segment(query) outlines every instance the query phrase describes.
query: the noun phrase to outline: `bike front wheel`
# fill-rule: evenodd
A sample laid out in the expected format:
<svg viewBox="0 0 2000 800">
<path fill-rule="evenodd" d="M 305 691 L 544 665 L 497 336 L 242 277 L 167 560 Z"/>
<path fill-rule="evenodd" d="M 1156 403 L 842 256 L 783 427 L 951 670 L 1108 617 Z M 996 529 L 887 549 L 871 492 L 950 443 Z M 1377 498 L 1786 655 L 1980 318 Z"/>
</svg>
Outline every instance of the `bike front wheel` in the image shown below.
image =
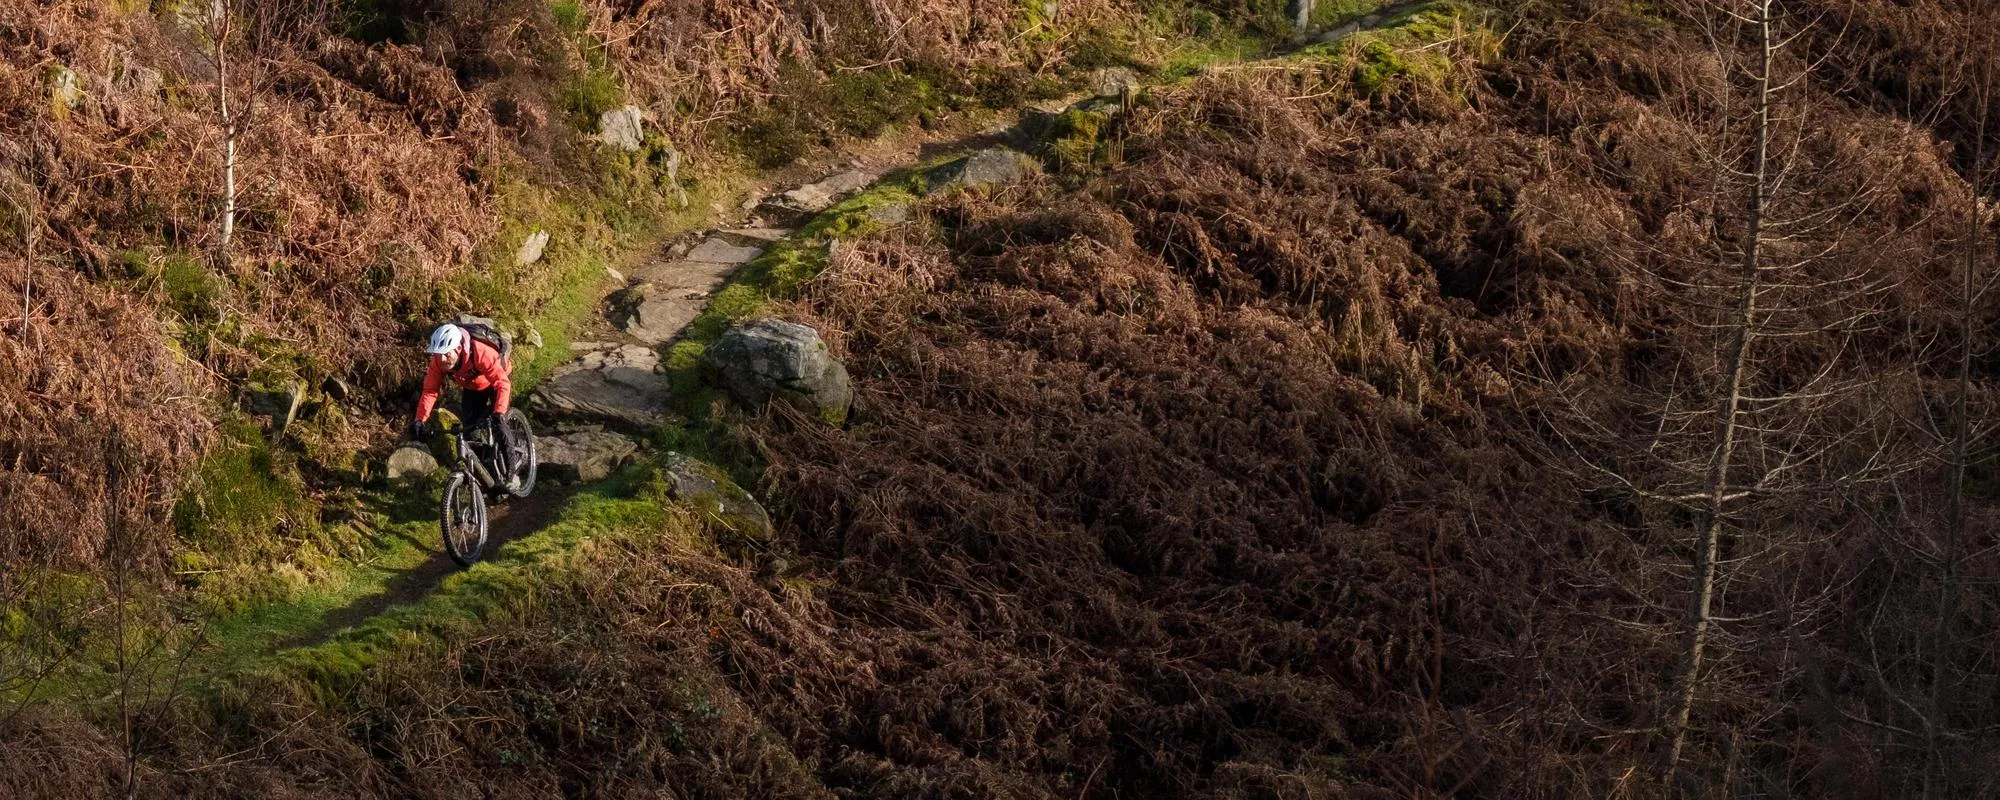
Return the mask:
<svg viewBox="0 0 2000 800">
<path fill-rule="evenodd" d="M 459 564 L 468 567 L 477 562 L 482 554 L 488 531 L 487 512 L 483 489 L 471 475 L 463 471 L 454 473 L 446 484 L 441 505 L 441 533 L 447 553 Z"/>
</svg>

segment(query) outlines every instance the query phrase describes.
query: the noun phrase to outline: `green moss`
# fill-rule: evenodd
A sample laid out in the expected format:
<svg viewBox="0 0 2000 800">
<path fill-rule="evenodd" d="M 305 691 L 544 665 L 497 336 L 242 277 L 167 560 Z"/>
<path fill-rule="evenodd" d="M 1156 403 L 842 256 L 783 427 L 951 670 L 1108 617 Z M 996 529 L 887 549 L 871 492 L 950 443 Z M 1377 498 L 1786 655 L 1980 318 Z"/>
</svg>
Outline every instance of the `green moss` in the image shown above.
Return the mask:
<svg viewBox="0 0 2000 800">
<path fill-rule="evenodd" d="M 215 316 L 224 290 L 223 285 L 199 260 L 185 253 L 173 253 L 161 260 L 157 272 L 158 283 L 170 308 L 189 320 L 211 319 Z"/>
<path fill-rule="evenodd" d="M 1356 21 L 1391 3 L 1380 0 L 1319 0 L 1314 7 L 1310 22 L 1313 29 L 1320 30 L 1334 28 L 1347 23 Z"/>
<path fill-rule="evenodd" d="M 221 562 L 262 561 L 267 556 L 290 557 L 296 553 L 277 551 L 283 541 L 312 542 L 322 533 L 317 506 L 308 498 L 304 482 L 288 455 L 271 450 L 258 426 L 239 415 L 228 415 L 221 426 L 223 440 L 200 463 L 190 486 L 174 507 L 172 518 L 176 534 L 185 544 Z"/>
<path fill-rule="evenodd" d="M 603 113 L 621 106 L 623 102 L 623 94 L 614 72 L 606 68 L 597 68 L 584 71 L 574 76 L 564 88 L 562 94 L 563 106 L 579 129 L 588 130 L 592 128 Z"/>
<path fill-rule="evenodd" d="M 734 139 L 739 151 L 759 168 L 773 168 L 793 162 L 816 147 L 828 146 L 841 137 L 866 138 L 876 136 L 893 124 L 922 117 L 949 103 L 949 97 L 931 82 L 899 66 L 824 74 L 796 61 L 782 66 L 778 85 L 769 103 L 743 111 L 733 122 Z"/>
<path fill-rule="evenodd" d="M 550 6 L 551 13 L 557 24 L 567 33 L 574 36 L 579 36 L 585 34 L 588 23 L 587 13 L 578 0 L 555 0 Z"/>
<path fill-rule="evenodd" d="M 1375 98 L 1393 90 L 1399 85 L 1412 82 L 1430 86 L 1447 86 L 1456 73 L 1455 58 L 1468 54 L 1483 62 L 1499 56 L 1501 37 L 1486 25 L 1481 12 L 1474 7 L 1456 4 L 1435 4 L 1410 9 L 1384 22 L 1379 29 L 1357 33 L 1340 41 L 1306 48 L 1294 55 L 1297 60 L 1346 65 L 1356 95 Z M 1444 42 L 1452 42 L 1452 52 L 1435 46 Z"/>
<path fill-rule="evenodd" d="M 1057 171 L 1076 172 L 1097 163 L 1115 161 L 1115 142 L 1107 141 L 1104 134 L 1114 118 L 1108 111 L 1078 107 L 1067 110 L 1052 120 L 1046 135 L 1047 152 Z"/>
<path fill-rule="evenodd" d="M 1393 79 L 1410 74 L 1410 65 L 1396 50 L 1385 42 L 1377 40 L 1367 42 L 1361 49 L 1352 72 L 1352 78 L 1359 93 L 1368 96 L 1381 95 Z"/>
<path fill-rule="evenodd" d="M 273 658 L 264 678 L 305 685 L 319 697 L 336 697 L 352 687 L 367 668 L 385 657 L 433 646 L 441 638 L 467 630 L 479 621 L 534 599 L 539 585 L 561 580 L 578 556 L 578 548 L 591 539 L 689 535 L 686 519 L 661 502 L 657 467 L 639 463 L 567 500 L 557 512 L 555 521 L 540 531 L 513 542 L 474 567 L 450 575 L 433 591 L 412 604 L 393 607 L 326 642 L 284 652 Z M 332 595 L 315 595 L 303 602 L 268 610 L 253 627 L 223 630 L 237 658 L 253 658 L 275 638 L 311 629 L 345 598 L 362 599 L 383 585 L 373 576 L 357 576 L 365 579 L 341 587 Z M 397 572 L 391 569 L 378 580 L 384 582 Z M 425 539 L 431 534 L 428 524 L 422 525 Z"/>
</svg>

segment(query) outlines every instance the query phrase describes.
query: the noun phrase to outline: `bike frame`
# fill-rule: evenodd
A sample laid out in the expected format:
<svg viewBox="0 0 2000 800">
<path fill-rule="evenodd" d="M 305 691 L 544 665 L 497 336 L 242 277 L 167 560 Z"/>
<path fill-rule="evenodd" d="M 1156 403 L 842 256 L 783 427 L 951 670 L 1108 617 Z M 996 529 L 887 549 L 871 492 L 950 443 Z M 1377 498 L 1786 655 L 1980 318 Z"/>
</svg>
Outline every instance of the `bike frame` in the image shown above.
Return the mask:
<svg viewBox="0 0 2000 800">
<path fill-rule="evenodd" d="M 501 484 L 490 466 L 479 456 L 474 448 L 469 435 L 482 429 L 468 429 L 461 425 L 440 426 L 440 432 L 455 439 L 458 463 L 457 470 L 470 474 L 480 486 L 488 490 L 498 488 Z M 493 433 L 490 429 L 486 429 L 487 436 L 492 437 Z"/>
</svg>

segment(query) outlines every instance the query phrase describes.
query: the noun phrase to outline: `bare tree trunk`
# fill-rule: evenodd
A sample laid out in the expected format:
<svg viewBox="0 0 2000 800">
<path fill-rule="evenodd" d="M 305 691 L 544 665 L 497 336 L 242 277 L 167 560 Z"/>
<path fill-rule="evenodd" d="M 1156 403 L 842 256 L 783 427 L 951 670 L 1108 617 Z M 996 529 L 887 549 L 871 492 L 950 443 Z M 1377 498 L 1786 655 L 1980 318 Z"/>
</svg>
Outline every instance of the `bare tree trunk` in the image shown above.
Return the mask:
<svg viewBox="0 0 2000 800">
<path fill-rule="evenodd" d="M 217 88 L 218 110 L 224 138 L 223 170 L 224 174 L 224 202 L 220 222 L 219 255 L 226 260 L 233 235 L 235 213 L 237 201 L 236 176 L 236 142 L 238 127 L 231 115 L 229 104 L 229 64 L 227 46 L 233 22 L 233 10 L 227 2 L 216 0 L 212 7 L 211 25 L 215 31 L 215 58 L 218 70 Z"/>
<path fill-rule="evenodd" d="M 1975 276 L 1978 266 L 1984 225 L 1981 207 L 1985 185 L 1987 122 L 1993 88 L 1989 47 L 1973 47 L 1971 59 L 1978 63 L 1972 89 L 1977 105 L 1973 160 L 1968 178 L 1971 185 L 1958 311 L 1961 340 L 1952 413 L 1953 431 L 1950 461 L 1951 476 L 1940 555 L 1941 586 L 1938 609 L 1931 633 L 1931 689 L 1924 729 L 1926 763 L 1923 776 L 1923 798 L 1934 797 L 1935 781 L 1945 765 L 1939 746 L 1940 727 L 1947 724 L 1941 717 L 1948 703 L 1946 674 L 1951 668 L 1955 618 L 1961 586 L 1960 571 L 1965 530 L 1966 484 L 1972 433 L 1970 410 L 1976 304 Z M 1982 31 L 1981 45 L 1990 44 L 1991 31 Z M 1969 26 L 1976 26 L 1980 20 L 1967 20 Z"/>
<path fill-rule="evenodd" d="M 115 425 L 108 434 L 105 460 L 107 549 L 111 562 L 116 667 L 119 673 L 118 700 L 123 750 L 121 793 L 127 799 L 137 794 L 136 755 L 133 746 L 133 725 L 130 698 L 132 665 L 128 662 L 127 613 L 128 547 L 122 518 L 124 485 L 123 440 L 121 432 Z"/>
<path fill-rule="evenodd" d="M 35 218 L 39 212 L 39 202 L 31 202 L 21 209 L 25 263 L 24 271 L 23 308 L 20 335 L 24 346 L 28 346 L 31 327 L 33 284 L 35 261 L 35 251 L 38 235 L 39 221 Z"/>
<path fill-rule="evenodd" d="M 1686 615 L 1687 647 L 1675 692 L 1674 704 L 1664 724 L 1671 740 L 1665 773 L 1670 777 L 1677 771 L 1686 745 L 1688 724 L 1698 691 L 1707 642 L 1713 622 L 1713 608 L 1721 532 L 1730 488 L 1729 478 L 1743 396 L 1742 389 L 1752 343 L 1756 335 L 1763 215 L 1766 198 L 1766 163 L 1768 154 L 1773 44 L 1771 25 L 1771 0 L 1756 0 L 1756 18 L 1751 21 L 1756 32 L 1760 63 L 1755 80 L 1756 101 L 1751 160 L 1745 172 L 1752 182 L 1747 209 L 1746 240 L 1738 272 L 1741 285 L 1732 337 L 1726 357 L 1726 372 L 1718 405 L 1713 449 L 1703 490 L 1706 499 L 1694 555 L 1694 575 L 1691 598 Z"/>
</svg>

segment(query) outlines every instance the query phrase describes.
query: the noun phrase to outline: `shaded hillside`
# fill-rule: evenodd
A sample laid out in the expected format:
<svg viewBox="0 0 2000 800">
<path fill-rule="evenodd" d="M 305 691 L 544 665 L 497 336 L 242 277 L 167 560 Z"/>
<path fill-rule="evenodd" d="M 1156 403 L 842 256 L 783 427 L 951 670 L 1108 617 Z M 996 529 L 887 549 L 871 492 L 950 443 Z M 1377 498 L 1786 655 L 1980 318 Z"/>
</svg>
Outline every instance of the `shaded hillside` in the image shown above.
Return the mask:
<svg viewBox="0 0 2000 800">
<path fill-rule="evenodd" d="M 847 206 L 775 251 L 798 288 L 764 311 L 815 326 L 853 375 L 857 404 L 840 428 L 779 405 L 749 415 L 704 403 L 661 443 L 735 457 L 780 521 L 768 542 L 676 506 L 657 467 L 641 466 L 567 504 L 525 560 L 444 582 L 439 601 L 170 701 L 90 718 L 45 705 L 6 720 L 0 787 L 46 797 L 100 795 L 129 769 L 156 796 L 1221 797 L 1225 798 L 1981 796 L 1996 750 L 1992 453 L 1976 433 L 1994 410 L 1992 296 L 1994 221 L 1965 171 L 1962 123 L 1885 104 L 1812 49 L 1779 52 L 1773 69 L 1810 75 L 1775 107 L 1767 198 L 1742 192 L 1747 48 L 1717 46 L 1685 8 L 1513 3 L 1425 10 L 1394 29 L 1257 63 L 1211 65 L 1184 82 L 1034 117 L 1048 174 L 997 191 L 943 190 L 916 201 L 906 222 Z M 621 52 L 626 84 L 728 115 L 742 157 L 780 161 L 790 144 L 865 133 L 851 103 L 943 81 L 913 64 L 886 93 L 839 80 L 881 60 L 925 55 L 973 94 L 1021 89 L 966 64 L 1103 65 L 1083 34 L 1042 39 L 1035 12 L 1009 34 L 986 25 L 1015 7 L 725 3 L 594 8 L 578 20 Z M 1723 527 L 1717 632 L 1678 771 L 1663 770 L 1702 520 L 1684 473 L 1713 449 L 1715 386 L 1739 380 L 1748 410 L 1739 460 L 1716 480 L 1746 480 Z M 470 14 L 421 34 L 395 25 L 384 36 L 476 75 L 509 48 L 469 44 L 488 28 Z M 1746 363 L 1733 275 L 1747 241 L 1771 242 L 1765 334 Z M 782 101 L 788 59 L 809 51 L 850 67 Z M 58 286 L 79 319 L 111 303 L 75 277 Z M 940 24 L 905 39 L 844 35 L 930 14 Z M 1204 20 L 1251 25 L 1274 8 L 1216 8 Z M 1003 33 L 1032 47 L 982 61 Z M 756 66 L 704 72 L 696 52 Z M 1088 22 L 1113 8 L 1061 3 Z"/>
</svg>

